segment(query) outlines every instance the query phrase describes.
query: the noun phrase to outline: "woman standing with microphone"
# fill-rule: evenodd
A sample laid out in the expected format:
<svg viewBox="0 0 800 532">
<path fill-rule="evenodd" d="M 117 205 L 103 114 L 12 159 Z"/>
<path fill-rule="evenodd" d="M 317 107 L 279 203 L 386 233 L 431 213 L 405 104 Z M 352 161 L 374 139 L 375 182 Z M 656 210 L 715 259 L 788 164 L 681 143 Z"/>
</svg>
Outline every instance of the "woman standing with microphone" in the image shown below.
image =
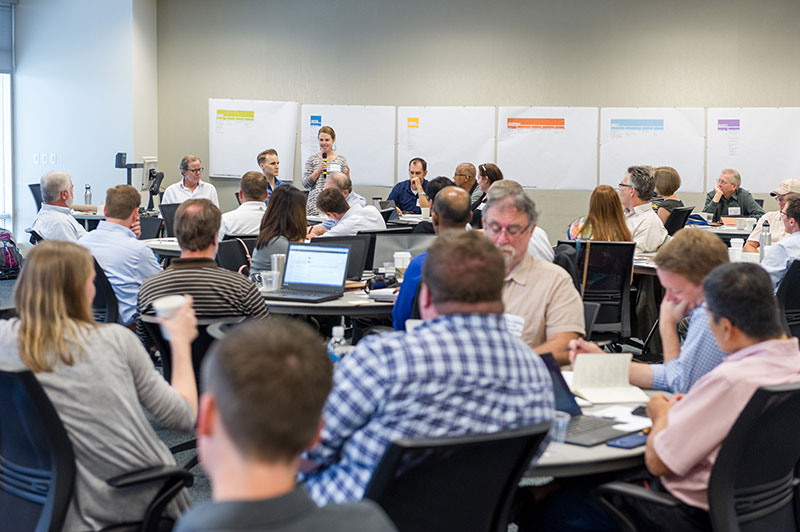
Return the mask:
<svg viewBox="0 0 800 532">
<path fill-rule="evenodd" d="M 346 158 L 334 152 L 333 148 L 336 137 L 335 131 L 329 126 L 322 126 L 318 133 L 320 152 L 312 155 L 306 160 L 302 181 L 303 186 L 309 190 L 306 207 L 307 216 L 318 216 L 322 215 L 316 208 L 317 195 L 323 190 L 328 173 L 341 172 L 349 176 L 350 170 Z"/>
</svg>

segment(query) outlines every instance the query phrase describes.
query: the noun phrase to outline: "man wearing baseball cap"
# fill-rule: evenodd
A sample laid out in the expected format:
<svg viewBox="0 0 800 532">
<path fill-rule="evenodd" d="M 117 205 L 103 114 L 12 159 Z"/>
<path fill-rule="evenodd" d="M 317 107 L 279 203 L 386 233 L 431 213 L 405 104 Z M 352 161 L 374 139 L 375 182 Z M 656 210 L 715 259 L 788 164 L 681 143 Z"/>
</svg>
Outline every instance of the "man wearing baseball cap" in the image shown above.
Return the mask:
<svg viewBox="0 0 800 532">
<path fill-rule="evenodd" d="M 785 205 L 785 196 L 792 193 L 800 193 L 800 180 L 796 179 L 786 179 L 775 189 L 769 194 L 776 198 L 779 206 L 778 210 L 767 212 L 759 219 L 752 232 L 748 237 L 743 249 L 746 252 L 758 252 L 761 233 L 764 221 L 769 221 L 771 236 L 771 243 L 775 243 L 787 235 L 784 226 L 781 213 Z"/>
</svg>

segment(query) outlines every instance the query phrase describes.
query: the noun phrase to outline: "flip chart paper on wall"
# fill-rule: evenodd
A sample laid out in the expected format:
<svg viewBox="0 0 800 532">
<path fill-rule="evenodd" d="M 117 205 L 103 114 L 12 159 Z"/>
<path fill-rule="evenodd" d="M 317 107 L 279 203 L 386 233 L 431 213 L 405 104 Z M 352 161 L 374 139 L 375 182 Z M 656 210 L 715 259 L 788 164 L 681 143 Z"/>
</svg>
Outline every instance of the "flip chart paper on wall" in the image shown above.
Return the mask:
<svg viewBox="0 0 800 532">
<path fill-rule="evenodd" d="M 258 153 L 268 148 L 277 149 L 281 164 L 279 178 L 285 181 L 291 181 L 294 174 L 294 166 L 299 104 L 295 102 L 225 99 L 209 99 L 209 176 L 239 179 L 245 172 L 253 170 L 260 171 L 256 160 Z"/>
<path fill-rule="evenodd" d="M 597 142 L 598 108 L 532 107 L 500 107 L 498 113 L 497 146 L 497 163 L 503 171 L 505 178 L 515 180 L 525 187 L 556 190 L 592 190 L 596 186 L 597 166 Z"/>
<path fill-rule="evenodd" d="M 678 171 L 682 182 L 680 190 L 690 192 L 703 192 L 705 134 L 703 108 L 600 108 L 600 183 L 616 186 L 624 176 L 628 167 L 633 165 L 672 166 Z"/>
<path fill-rule="evenodd" d="M 735 168 L 742 176 L 742 187 L 752 192 L 769 192 L 786 178 L 800 178 L 800 108 L 709 108 L 707 127 L 707 173 L 710 189 L 722 169 Z"/>
<path fill-rule="evenodd" d="M 303 104 L 301 111 L 301 160 L 304 164 L 309 156 L 320 151 L 317 136 L 321 126 L 326 125 L 332 127 L 336 133 L 335 152 L 343 155 L 348 161 L 351 172 L 350 176 L 354 185 L 392 186 L 394 182 L 395 116 L 395 108 L 391 106 L 319 105 Z"/>
<path fill-rule="evenodd" d="M 397 180 L 402 181 L 408 179 L 408 165 L 411 158 L 420 157 L 428 162 L 428 180 L 440 175 L 452 178 L 456 166 L 463 162 L 471 162 L 476 165 L 494 160 L 495 136 L 495 107 L 398 107 L 397 140 Z"/>
</svg>

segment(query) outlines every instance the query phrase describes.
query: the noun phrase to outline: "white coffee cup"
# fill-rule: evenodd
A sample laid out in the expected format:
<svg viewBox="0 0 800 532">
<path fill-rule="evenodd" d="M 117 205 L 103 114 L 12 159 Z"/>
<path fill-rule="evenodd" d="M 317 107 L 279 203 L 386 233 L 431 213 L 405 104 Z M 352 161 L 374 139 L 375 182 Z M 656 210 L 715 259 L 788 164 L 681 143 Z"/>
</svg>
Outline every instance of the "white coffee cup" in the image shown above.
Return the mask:
<svg viewBox="0 0 800 532">
<path fill-rule="evenodd" d="M 736 221 L 736 228 L 739 230 L 744 230 L 746 226 L 747 222 L 747 218 L 737 218 Z"/>
<path fill-rule="evenodd" d="M 757 222 L 757 218 L 746 218 L 745 230 L 752 232 L 754 229 Z"/>
<path fill-rule="evenodd" d="M 152 304 L 154 310 L 157 316 L 164 318 L 170 318 L 186 303 L 186 298 L 182 295 L 169 295 L 171 296 L 166 296 L 156 299 Z"/>
<path fill-rule="evenodd" d="M 394 259 L 394 265 L 397 277 L 401 277 L 406 269 L 410 263 L 412 257 L 410 252 L 406 251 L 399 251 L 394 253 L 393 257 Z"/>
<path fill-rule="evenodd" d="M 423 220 L 427 220 L 430 216 L 430 208 L 428 207 L 422 207 L 421 210 L 421 217 Z"/>
<path fill-rule="evenodd" d="M 744 245 L 744 239 L 740 238 L 732 238 L 730 241 L 730 248 L 735 249 L 742 249 Z"/>
<path fill-rule="evenodd" d="M 742 248 L 734 248 L 732 247 L 728 249 L 729 259 L 732 262 L 742 262 Z"/>
</svg>

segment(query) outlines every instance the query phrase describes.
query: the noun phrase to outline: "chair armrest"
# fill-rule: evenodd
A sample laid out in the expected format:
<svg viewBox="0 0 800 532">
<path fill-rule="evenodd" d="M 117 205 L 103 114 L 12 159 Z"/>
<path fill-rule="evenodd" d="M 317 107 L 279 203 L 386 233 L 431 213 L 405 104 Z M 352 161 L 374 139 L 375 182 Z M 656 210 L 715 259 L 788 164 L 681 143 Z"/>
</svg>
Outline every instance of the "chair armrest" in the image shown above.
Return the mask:
<svg viewBox="0 0 800 532">
<path fill-rule="evenodd" d="M 652 503 L 674 507 L 679 505 L 679 500 L 671 495 L 664 493 L 656 492 L 637 485 L 624 482 L 610 482 L 596 487 L 593 491 L 593 494 L 598 497 L 603 497 L 613 495 L 618 495 L 637 499 Z"/>
<path fill-rule="evenodd" d="M 158 480 L 174 480 L 178 481 L 187 487 L 192 485 L 194 478 L 191 472 L 176 466 L 160 466 L 136 471 L 117 476 L 107 480 L 108 485 L 119 488 L 157 481 Z"/>
</svg>

